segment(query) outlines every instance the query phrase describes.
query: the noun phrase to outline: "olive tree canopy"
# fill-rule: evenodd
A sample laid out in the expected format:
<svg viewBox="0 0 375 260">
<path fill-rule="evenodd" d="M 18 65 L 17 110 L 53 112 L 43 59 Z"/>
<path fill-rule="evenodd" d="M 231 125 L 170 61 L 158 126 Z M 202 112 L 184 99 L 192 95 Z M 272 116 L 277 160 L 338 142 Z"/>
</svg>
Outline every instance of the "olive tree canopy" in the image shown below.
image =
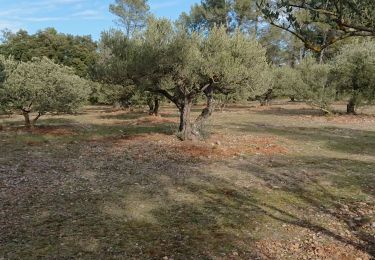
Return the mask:
<svg viewBox="0 0 375 260">
<path fill-rule="evenodd" d="M 135 66 L 141 70 L 140 81 L 149 82 L 149 89 L 164 96 L 175 104 L 180 112 L 180 123 L 179 130 L 181 139 L 189 139 L 201 136 L 201 126 L 213 111 L 215 94 L 227 94 L 237 92 L 245 99 L 253 94 L 263 93 L 270 83 L 266 75 L 268 68 L 264 49 L 254 40 L 237 30 L 232 34 L 228 34 L 225 27 L 215 27 L 207 33 L 189 33 L 174 27 L 164 20 L 152 20 L 139 43 L 141 57 L 135 60 L 142 63 Z M 207 101 L 207 106 L 193 124 L 190 120 L 190 113 L 193 101 L 203 94 Z"/>
<path fill-rule="evenodd" d="M 87 100 L 89 89 L 87 81 L 74 74 L 73 69 L 65 66 L 56 64 L 48 58 L 35 58 L 28 62 L 23 62 L 17 63 L 1 58 L 1 62 L 5 68 L 6 78 L 1 88 L 2 96 L 5 96 L 5 103 L 2 105 L 8 110 L 22 112 L 25 118 L 25 123 L 27 127 L 31 127 L 39 117 L 49 112 L 72 113 Z M 30 117 L 30 113 L 37 113 L 37 115 L 31 122 Z"/>
<path fill-rule="evenodd" d="M 350 97 L 347 107 L 347 113 L 355 113 L 356 108 L 362 104 L 370 103 L 375 100 L 375 41 L 368 41 L 368 42 L 348 44 L 343 47 L 338 55 L 331 61 L 333 69 L 332 70 L 332 80 L 337 90 L 341 95 Z"/>
</svg>

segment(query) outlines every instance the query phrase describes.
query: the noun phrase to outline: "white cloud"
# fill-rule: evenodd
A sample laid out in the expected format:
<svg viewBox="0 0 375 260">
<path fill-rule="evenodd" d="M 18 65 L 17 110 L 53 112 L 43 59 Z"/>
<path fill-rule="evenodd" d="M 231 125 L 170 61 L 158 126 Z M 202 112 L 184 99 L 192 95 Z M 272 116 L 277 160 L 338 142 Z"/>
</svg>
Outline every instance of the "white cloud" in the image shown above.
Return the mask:
<svg viewBox="0 0 375 260">
<path fill-rule="evenodd" d="M 7 29 L 8 29 L 14 32 L 20 30 L 22 28 L 22 24 L 18 22 L 8 21 L 4 20 L 0 20 L 0 30 Z"/>
<path fill-rule="evenodd" d="M 105 15 L 108 9 L 106 5 L 103 5 L 103 0 L 38 0 L 34 1 L 24 2 L 10 5 L 5 9 L 0 10 L 1 23 L 0 24 L 0 29 L 7 28 L 14 30 L 24 27 L 29 23 L 60 21 L 66 21 L 70 19 L 97 20 L 101 20 L 106 18 Z M 87 6 L 93 7 L 96 9 L 87 9 Z M 50 15 L 57 12 L 56 16 Z"/>
</svg>

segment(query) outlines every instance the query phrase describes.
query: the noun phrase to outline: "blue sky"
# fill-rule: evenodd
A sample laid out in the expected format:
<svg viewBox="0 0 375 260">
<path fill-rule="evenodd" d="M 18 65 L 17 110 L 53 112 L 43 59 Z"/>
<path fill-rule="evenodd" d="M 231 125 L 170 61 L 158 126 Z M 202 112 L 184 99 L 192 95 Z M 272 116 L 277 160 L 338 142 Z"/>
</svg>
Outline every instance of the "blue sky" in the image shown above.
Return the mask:
<svg viewBox="0 0 375 260">
<path fill-rule="evenodd" d="M 115 0 L 21 0 L 0 0 L 0 30 L 7 28 L 13 31 L 21 29 L 25 29 L 31 33 L 43 28 L 50 27 L 56 28 L 59 32 L 82 35 L 92 35 L 94 39 L 98 39 L 101 31 L 116 26 L 114 22 L 115 18 L 108 10 L 108 6 Z M 189 11 L 191 6 L 200 0 L 148 0 L 151 7 L 151 12 L 158 16 L 176 19 L 182 11 Z"/>
</svg>

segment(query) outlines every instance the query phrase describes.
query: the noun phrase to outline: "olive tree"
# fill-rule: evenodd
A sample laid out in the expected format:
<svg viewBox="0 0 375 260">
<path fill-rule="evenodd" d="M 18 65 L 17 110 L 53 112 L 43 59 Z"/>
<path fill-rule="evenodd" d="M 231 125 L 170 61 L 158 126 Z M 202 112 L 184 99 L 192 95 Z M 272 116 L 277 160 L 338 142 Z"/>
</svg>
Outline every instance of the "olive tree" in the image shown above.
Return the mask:
<svg viewBox="0 0 375 260">
<path fill-rule="evenodd" d="M 318 108 L 327 113 L 331 112 L 330 106 L 333 101 L 335 97 L 335 89 L 331 85 L 329 80 L 330 68 L 329 64 L 322 64 L 318 63 L 315 59 L 311 58 L 305 58 L 300 64 L 295 67 L 298 73 L 301 78 L 301 83 L 302 83 L 299 87 L 295 88 L 296 92 L 296 96 L 299 97 L 306 102 L 311 105 Z"/>
<path fill-rule="evenodd" d="M 310 105 L 318 108 L 327 113 L 330 113 L 330 106 L 335 97 L 336 91 L 332 85 L 330 79 L 331 66 L 327 64 L 321 64 L 311 57 L 307 57 L 294 67 L 286 66 L 274 69 L 273 79 L 274 77 L 273 88 L 275 95 L 280 96 L 289 96 L 305 102 Z"/>
<path fill-rule="evenodd" d="M 238 102 L 263 93 L 270 87 L 271 83 L 268 72 L 271 71 L 266 60 L 266 49 L 262 47 L 257 41 L 237 30 L 234 34 L 227 34 L 225 28 L 221 27 L 219 28 L 213 28 L 208 36 L 203 38 L 201 45 L 201 51 L 203 59 L 203 63 L 201 69 L 201 74 L 205 84 L 210 86 L 204 91 L 207 101 L 207 106 L 193 124 L 194 133 L 199 135 L 200 130 L 206 119 L 210 116 L 214 109 L 213 104 L 217 95 L 222 95 L 234 98 Z"/>
<path fill-rule="evenodd" d="M 2 87 L 2 91 L 7 97 L 4 106 L 11 111 L 21 111 L 25 119 L 25 124 L 28 128 L 32 127 L 41 116 L 49 112 L 72 113 L 81 105 L 86 101 L 89 91 L 89 87 L 87 81 L 75 75 L 71 68 L 61 65 L 56 64 L 47 58 L 35 58 L 31 61 L 18 63 L 12 70 L 6 69 L 7 77 Z M 31 113 L 36 113 L 36 116 L 31 121 L 30 116 Z"/>
<path fill-rule="evenodd" d="M 269 77 L 265 73 L 269 69 L 266 59 L 265 50 L 252 38 L 238 31 L 228 34 L 225 27 L 215 27 L 203 33 L 192 32 L 180 26 L 175 26 L 168 20 L 149 17 L 146 28 L 130 38 L 115 32 L 103 35 L 102 41 L 106 47 L 103 51 L 104 61 L 99 71 L 103 72 L 101 78 L 113 84 L 132 85 L 136 86 L 146 98 L 161 96 L 175 104 L 180 114 L 179 137 L 184 140 L 202 137 L 202 127 L 213 112 L 216 96 L 221 95 L 234 95 L 247 99 L 250 95 L 263 93 L 270 83 Z M 196 120 L 191 121 L 191 110 L 194 102 L 203 96 L 206 101 L 206 106 Z"/>
<path fill-rule="evenodd" d="M 363 103 L 369 103 L 375 100 L 375 41 L 368 41 L 368 42 L 348 44 L 342 48 L 340 52 L 332 61 L 332 65 L 333 69 L 331 74 L 333 83 L 336 87 L 338 92 L 339 93 L 345 96 L 349 96 L 349 100 L 347 106 L 347 113 L 355 114 L 356 108 Z"/>
<path fill-rule="evenodd" d="M 5 87 L 5 83 L 7 79 L 12 72 L 17 66 L 18 63 L 12 58 L 5 58 L 4 56 L 0 55 L 0 114 L 3 113 L 10 113 L 9 109 L 7 105 L 9 103 L 10 99 L 9 93 L 7 93 Z"/>
<path fill-rule="evenodd" d="M 99 45 L 98 60 L 93 68 L 92 75 L 92 79 L 96 82 L 89 99 L 94 103 L 96 102 L 106 104 L 119 106 L 123 108 L 128 108 L 137 105 L 151 105 L 153 113 L 157 114 L 158 106 L 154 105 L 159 103 L 159 97 L 150 93 L 140 84 L 145 82 L 139 80 L 139 74 L 145 70 L 137 67 L 137 64 L 141 65 L 139 43 L 139 39 L 135 37 L 131 38 L 121 31 L 117 30 L 110 30 L 102 33 Z"/>
<path fill-rule="evenodd" d="M 179 136 L 182 140 L 200 138 L 202 133 L 202 126 L 212 113 L 214 108 L 216 94 L 227 94 L 236 92 L 246 99 L 250 95 L 257 92 L 262 93 L 267 86 L 268 82 L 264 72 L 268 70 L 268 65 L 266 61 L 265 50 L 255 41 L 238 31 L 233 34 L 228 34 L 225 27 L 215 28 L 204 34 L 192 33 L 172 27 L 166 20 L 154 20 L 149 25 L 141 40 L 140 49 L 141 56 L 137 60 L 143 63 L 137 67 L 145 71 L 141 80 L 151 82 L 149 90 L 164 96 L 175 104 L 180 113 Z M 194 101 L 203 94 L 206 99 L 206 106 L 195 121 L 191 122 L 191 111 Z"/>
</svg>

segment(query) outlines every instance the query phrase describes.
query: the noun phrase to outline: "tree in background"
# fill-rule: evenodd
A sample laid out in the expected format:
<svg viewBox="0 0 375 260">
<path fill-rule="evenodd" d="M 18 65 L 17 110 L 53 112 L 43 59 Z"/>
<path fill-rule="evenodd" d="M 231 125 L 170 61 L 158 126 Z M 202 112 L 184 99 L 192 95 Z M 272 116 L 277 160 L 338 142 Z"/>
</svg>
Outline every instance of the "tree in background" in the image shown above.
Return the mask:
<svg viewBox="0 0 375 260">
<path fill-rule="evenodd" d="M 307 49 L 320 53 L 328 47 L 337 42 L 350 37 L 375 36 L 375 2 L 372 0 L 364 0 L 360 1 L 352 0 L 279 0 L 258 0 L 258 5 L 266 19 L 273 25 L 289 32 L 302 41 Z"/>
<path fill-rule="evenodd" d="M 206 30 L 206 31 L 218 26 L 222 26 L 226 28 L 227 32 L 232 32 L 237 29 L 250 34 L 251 32 L 254 36 L 258 35 L 259 26 L 260 20 L 259 22 L 260 13 L 257 8 L 255 0 L 204 0 L 199 4 L 193 5 L 189 14 L 184 12 L 180 16 L 179 22 L 191 31 L 201 31 Z"/>
<path fill-rule="evenodd" d="M 110 12 L 118 17 L 117 24 L 124 30 L 125 34 L 129 39 L 132 35 L 136 32 L 145 27 L 147 19 L 149 15 L 149 10 L 150 8 L 146 0 L 115 0 L 115 4 L 111 4 L 109 8 Z"/>
<path fill-rule="evenodd" d="M 273 74 L 273 86 L 272 84 L 273 95 L 277 97 L 289 97 L 293 100 L 304 100 L 298 95 L 298 90 L 303 84 L 302 78 L 297 70 L 288 65 L 278 67 L 274 66 L 272 74 Z"/>
<path fill-rule="evenodd" d="M 82 77 L 88 77 L 90 70 L 96 61 L 96 43 L 92 40 L 90 36 L 76 36 L 59 33 L 54 28 L 49 28 L 40 31 L 30 36 L 26 31 L 21 30 L 16 33 L 12 33 L 6 32 L 4 36 L 3 42 L 0 46 L 0 54 L 6 57 L 12 56 L 15 60 L 25 62 L 30 61 L 35 57 L 46 57 L 52 60 L 56 63 L 74 68 L 76 74 Z"/>
<path fill-rule="evenodd" d="M 347 113 L 352 114 L 356 114 L 356 108 L 362 104 L 368 104 L 375 100 L 375 41 L 367 41 L 369 42 L 355 43 L 345 45 L 340 52 L 331 62 L 333 69 L 331 74 L 333 82 L 338 92 L 344 96 L 349 96 L 349 100 L 347 106 Z"/>
<path fill-rule="evenodd" d="M 293 67 L 285 66 L 275 68 L 273 74 L 274 78 L 273 85 L 273 94 L 276 96 L 285 96 L 292 97 L 298 100 L 303 101 L 312 106 L 320 109 L 326 113 L 331 113 L 331 109 L 330 106 L 335 98 L 336 90 L 331 83 L 330 78 L 331 67 L 327 64 L 320 64 L 312 57 L 306 57 L 298 64 Z"/>
<path fill-rule="evenodd" d="M 123 86 L 123 90 L 119 96 L 121 104 L 134 105 L 141 105 L 148 104 L 150 115 L 158 115 L 161 99 L 159 94 L 147 91 L 147 87 L 143 86 L 139 88 L 140 83 L 138 80 L 138 88 L 133 84 L 138 79 L 132 71 L 133 75 L 127 72 L 126 80 L 122 78 L 126 73 L 122 73 L 131 70 L 124 57 L 128 57 L 128 61 L 133 59 L 127 55 L 135 54 L 133 50 L 126 50 L 135 42 L 130 40 L 131 38 L 138 37 L 141 32 L 145 27 L 150 19 L 153 20 L 152 16 L 149 12 L 149 6 L 146 0 L 116 0 L 115 3 L 110 5 L 110 11 L 118 17 L 118 24 L 124 33 L 114 30 L 103 33 L 100 44 L 101 48 L 100 55 L 112 53 L 112 57 L 102 64 L 106 64 L 106 69 L 100 65 L 103 72 L 101 78 L 106 83 L 111 82 Z M 112 75 L 111 79 L 104 75 Z M 104 84 L 103 87 L 110 86 L 109 84 Z M 147 82 L 147 84 L 152 84 L 152 82 Z M 118 68 L 122 68 L 120 71 Z"/>
<path fill-rule="evenodd" d="M 8 58 L 8 59 L 1 55 L 0 56 L 0 114 L 5 113 L 10 113 L 9 107 L 7 106 L 10 102 L 11 98 L 8 92 L 5 91 L 5 83 L 12 72 L 17 68 L 18 62 L 17 63 L 14 59 Z"/>
<path fill-rule="evenodd" d="M 49 112 L 72 113 L 87 100 L 89 89 L 87 81 L 74 74 L 74 72 L 71 68 L 61 65 L 56 64 L 51 60 L 47 58 L 35 58 L 31 61 L 15 63 L 14 61 L 2 57 L 1 60 L 2 65 L 5 69 L 6 79 L 1 87 L 1 91 L 6 97 L 6 101 L 3 105 L 7 110 L 14 111 L 21 111 L 25 119 L 25 124 L 28 128 L 32 127 L 41 116 Z M 30 120 L 30 114 L 35 112 L 37 114 L 34 119 Z"/>
<path fill-rule="evenodd" d="M 103 32 L 99 43 L 98 54 L 98 59 L 92 72 L 92 79 L 98 83 L 94 85 L 90 99 L 92 101 L 124 108 L 129 108 L 136 105 L 146 105 L 148 100 L 147 95 L 141 95 L 142 89 L 135 86 L 136 74 L 136 69 L 132 66 L 138 50 L 136 44 L 136 40 L 132 38 L 128 38 L 121 30 L 111 30 L 106 32 Z"/>
<path fill-rule="evenodd" d="M 329 77 L 331 67 L 327 64 L 321 64 L 311 57 L 307 57 L 298 64 L 295 68 L 299 74 L 302 84 L 296 88 L 296 97 L 300 98 L 308 104 L 314 107 L 317 107 L 323 111 L 327 113 L 331 113 L 331 109 L 330 106 L 334 100 L 336 91 L 330 84 Z"/>
</svg>

